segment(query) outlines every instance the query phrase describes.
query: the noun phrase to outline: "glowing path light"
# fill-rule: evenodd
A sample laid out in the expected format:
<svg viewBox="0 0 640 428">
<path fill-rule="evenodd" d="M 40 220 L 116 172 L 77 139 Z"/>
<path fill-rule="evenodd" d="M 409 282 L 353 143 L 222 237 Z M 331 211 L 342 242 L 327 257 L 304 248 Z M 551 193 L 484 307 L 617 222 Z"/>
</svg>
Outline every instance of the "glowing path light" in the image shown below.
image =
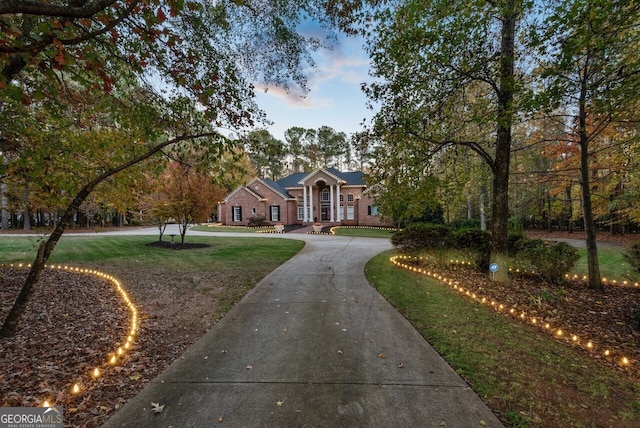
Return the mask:
<svg viewBox="0 0 640 428">
<path fill-rule="evenodd" d="M 119 293 L 121 299 L 130 312 L 130 319 L 129 328 L 126 334 L 126 340 L 123 340 L 123 344 L 117 346 L 107 359 L 108 364 L 115 365 L 119 359 L 122 359 L 127 350 L 131 347 L 138 329 L 138 314 L 137 309 L 131 300 L 119 281 L 114 277 L 98 271 L 64 265 L 45 265 L 45 267 L 54 270 L 61 270 L 90 275 L 109 281 Z M 99 367 L 95 367 L 88 376 L 92 379 L 98 379 L 102 373 Z M 75 395 L 83 391 L 79 383 L 74 383 L 71 389 L 71 393 Z M 23 268 L 21 267 L 31 268 L 31 264 L 24 265 L 21 263 L 17 265 L 10 264 L 9 267 L 16 268 L 14 267 Z M 50 407 L 51 403 L 47 400 L 44 400 L 42 407 Z"/>
<path fill-rule="evenodd" d="M 574 334 L 567 334 L 566 331 L 558 327 L 553 327 L 548 323 L 543 324 L 535 317 L 527 318 L 527 314 L 523 312 L 518 313 L 515 308 L 511 308 L 508 312 L 503 312 L 505 306 L 494 300 L 490 300 L 485 296 L 479 296 L 465 289 L 458 284 L 432 271 L 425 271 L 409 264 L 406 262 L 421 260 L 422 257 L 418 258 L 410 256 L 400 255 L 390 257 L 390 262 L 396 266 L 431 277 L 437 280 L 464 295 L 481 304 L 489 305 L 497 311 L 511 316 L 524 322 L 528 322 L 533 325 L 538 326 L 552 333 L 555 338 L 564 340 L 576 346 L 580 346 L 592 352 L 596 346 L 592 340 L 588 340 L 584 345 L 578 336 Z M 632 362 L 627 356 L 619 356 L 619 365 L 624 366 L 631 366 Z M 603 282 L 613 285 L 630 285 L 625 282 L 611 281 L 603 277 Z M 599 352 L 606 357 L 613 357 L 613 352 L 609 349 L 604 350 Z M 455 264 L 460 264 L 465 265 L 465 261 L 459 262 L 456 259 Z M 635 288 L 639 286 L 639 283 L 634 283 Z M 453 260 L 449 261 L 454 264 Z"/>
</svg>

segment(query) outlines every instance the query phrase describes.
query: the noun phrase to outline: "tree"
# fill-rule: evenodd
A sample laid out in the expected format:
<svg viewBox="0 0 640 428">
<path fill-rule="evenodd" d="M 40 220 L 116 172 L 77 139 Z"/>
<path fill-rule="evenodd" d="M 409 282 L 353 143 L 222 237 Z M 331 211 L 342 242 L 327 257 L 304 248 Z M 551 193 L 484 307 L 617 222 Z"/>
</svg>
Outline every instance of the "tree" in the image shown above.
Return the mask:
<svg viewBox="0 0 640 428">
<path fill-rule="evenodd" d="M 174 161 L 169 162 L 163 178 L 165 183 L 163 187 L 164 198 L 160 202 L 163 211 L 177 220 L 182 244 L 184 244 L 186 232 L 191 224 L 205 221 L 210 217 L 216 202 L 224 197 L 226 190 L 215 185 L 210 174 L 190 162 L 195 161 L 194 156 L 179 154 Z"/>
<path fill-rule="evenodd" d="M 283 142 L 272 136 L 268 130 L 264 129 L 258 129 L 249 132 L 246 136 L 242 138 L 249 159 L 260 176 L 270 176 L 272 180 L 276 180 L 281 177 L 284 169 L 285 148 Z"/>
<path fill-rule="evenodd" d="M 640 43 L 640 5 L 634 2 L 620 1 L 573 0 L 569 2 L 551 2 L 552 10 L 538 44 L 541 61 L 540 78 L 544 83 L 544 89 L 539 96 L 550 115 L 557 107 L 569 113 L 565 120 L 566 129 L 570 139 L 580 148 L 580 181 L 588 260 L 589 286 L 596 289 L 603 289 L 597 256 L 596 227 L 592 202 L 594 143 L 602 139 L 605 131 L 614 123 L 638 120 L 628 113 L 636 113 L 636 95 L 640 87 L 640 57 L 636 54 Z"/>
<path fill-rule="evenodd" d="M 285 133 L 286 151 L 292 158 L 292 164 L 291 166 L 292 172 L 302 172 L 304 169 L 304 141 L 305 135 L 309 131 L 301 127 L 293 127 L 286 130 Z"/>
<path fill-rule="evenodd" d="M 91 93 L 99 100 L 111 99 L 110 107 L 96 131 L 103 136 L 94 139 L 97 145 L 111 145 L 120 156 L 104 159 L 105 163 L 99 170 L 90 169 L 84 181 L 75 180 L 75 191 L 67 194 L 69 202 L 54 231 L 42 244 L 19 296 L 0 330 L 0 337 L 11 335 L 15 330 L 46 262 L 63 232 L 72 222 L 81 205 L 97 186 L 119 173 L 143 162 L 170 146 L 187 141 L 197 145 L 209 156 L 219 156 L 231 142 L 217 131 L 221 127 L 239 129 L 251 126 L 261 115 L 252 99 L 254 88 L 250 81 L 259 80 L 283 86 L 294 84 L 305 86 L 305 65 L 311 62 L 310 49 L 321 45 L 317 40 L 306 39 L 295 32 L 303 16 L 324 21 L 322 5 L 312 2 L 262 2 L 258 11 L 251 2 L 236 2 L 197 0 L 104 0 L 57 3 L 42 1 L 17 2 L 0 0 L 0 27 L 6 36 L 0 47 L 0 117 L 15 116 L 14 102 L 56 105 L 58 94 L 70 93 L 77 88 Z M 16 134 L 8 137 L 3 133 L 0 137 L 2 156 L 22 160 L 31 147 Z M 74 135 L 92 137 L 95 130 L 73 127 Z M 91 158 L 93 146 L 79 152 Z M 70 171 L 66 178 L 73 177 L 74 171 Z M 78 119 L 90 121 L 90 116 Z"/>
<path fill-rule="evenodd" d="M 377 25 L 368 44 L 373 64 L 372 74 L 379 80 L 367 86 L 367 96 L 381 108 L 374 118 L 373 135 L 387 147 L 402 146 L 404 150 L 382 150 L 385 155 L 400 153 L 405 161 L 428 164 L 436 153 L 457 145 L 469 147 L 487 163 L 493 175 L 492 260 L 502 266 L 496 279 L 507 282 L 509 199 L 509 178 L 512 135 L 512 125 L 519 108 L 517 99 L 521 86 L 516 69 L 517 55 L 516 46 L 517 26 L 530 7 L 529 2 L 516 0 L 490 1 L 453 1 L 435 0 L 427 3 L 407 0 L 392 8 L 380 8 L 376 14 Z"/>
<path fill-rule="evenodd" d="M 336 166 L 340 157 L 346 153 L 348 141 L 345 133 L 336 131 L 336 130 L 328 126 L 321 126 L 316 133 L 316 141 L 320 152 L 321 162 L 323 167 Z"/>
</svg>

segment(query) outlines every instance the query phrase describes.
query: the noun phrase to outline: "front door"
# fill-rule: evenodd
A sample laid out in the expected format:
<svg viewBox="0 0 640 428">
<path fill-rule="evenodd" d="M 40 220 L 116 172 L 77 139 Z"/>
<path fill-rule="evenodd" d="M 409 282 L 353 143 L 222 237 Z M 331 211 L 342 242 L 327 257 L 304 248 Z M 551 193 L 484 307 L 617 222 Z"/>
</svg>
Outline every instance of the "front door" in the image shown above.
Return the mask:
<svg viewBox="0 0 640 428">
<path fill-rule="evenodd" d="M 324 221 L 329 221 L 330 219 L 330 205 L 321 205 L 321 220 Z"/>
</svg>

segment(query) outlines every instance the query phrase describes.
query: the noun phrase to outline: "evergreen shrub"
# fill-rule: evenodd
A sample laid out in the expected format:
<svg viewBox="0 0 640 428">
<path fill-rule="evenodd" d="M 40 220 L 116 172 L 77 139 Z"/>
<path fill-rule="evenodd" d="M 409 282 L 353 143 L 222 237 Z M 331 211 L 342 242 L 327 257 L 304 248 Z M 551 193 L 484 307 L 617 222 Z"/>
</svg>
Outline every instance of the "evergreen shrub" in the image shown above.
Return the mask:
<svg viewBox="0 0 640 428">
<path fill-rule="evenodd" d="M 550 242 L 538 239 L 532 239 L 524 238 L 515 243 L 516 253 L 516 257 L 529 263 L 531 267 L 537 271 L 544 278 L 548 281 L 554 284 L 561 284 L 564 280 L 565 275 L 575 264 L 579 258 L 578 250 L 572 246 L 564 242 Z"/>
<path fill-rule="evenodd" d="M 454 247 L 460 249 L 467 250 L 470 256 L 479 268 L 485 270 L 489 268 L 492 241 L 490 232 L 477 229 L 470 229 L 466 230 L 459 230 L 453 235 L 455 236 Z"/>
<path fill-rule="evenodd" d="M 451 229 L 444 225 L 436 224 L 414 223 L 409 225 L 405 228 L 396 232 L 391 239 L 392 244 L 400 251 L 405 253 L 416 254 L 421 251 L 447 248 L 451 245 L 452 235 Z"/>
</svg>

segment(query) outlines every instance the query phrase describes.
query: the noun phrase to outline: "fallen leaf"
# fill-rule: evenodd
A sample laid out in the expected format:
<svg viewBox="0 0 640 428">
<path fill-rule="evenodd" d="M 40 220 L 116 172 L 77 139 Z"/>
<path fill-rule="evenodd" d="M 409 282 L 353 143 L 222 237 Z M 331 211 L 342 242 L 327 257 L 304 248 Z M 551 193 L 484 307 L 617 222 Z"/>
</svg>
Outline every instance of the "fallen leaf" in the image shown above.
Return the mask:
<svg viewBox="0 0 640 428">
<path fill-rule="evenodd" d="M 380 358 L 385 358 L 385 354 L 383 353 L 381 353 L 377 356 Z"/>
<path fill-rule="evenodd" d="M 161 405 L 158 403 L 153 403 L 152 401 L 151 406 L 151 411 L 155 413 L 162 413 L 163 409 L 164 409 L 165 405 Z"/>
<path fill-rule="evenodd" d="M 486 422 L 484 420 L 480 420 L 480 422 L 479 422 L 481 426 L 486 426 Z"/>
<path fill-rule="evenodd" d="M 283 403 L 284 405 L 284 400 L 280 401 L 277 401 L 276 403 L 278 407 L 282 407 Z"/>
</svg>

